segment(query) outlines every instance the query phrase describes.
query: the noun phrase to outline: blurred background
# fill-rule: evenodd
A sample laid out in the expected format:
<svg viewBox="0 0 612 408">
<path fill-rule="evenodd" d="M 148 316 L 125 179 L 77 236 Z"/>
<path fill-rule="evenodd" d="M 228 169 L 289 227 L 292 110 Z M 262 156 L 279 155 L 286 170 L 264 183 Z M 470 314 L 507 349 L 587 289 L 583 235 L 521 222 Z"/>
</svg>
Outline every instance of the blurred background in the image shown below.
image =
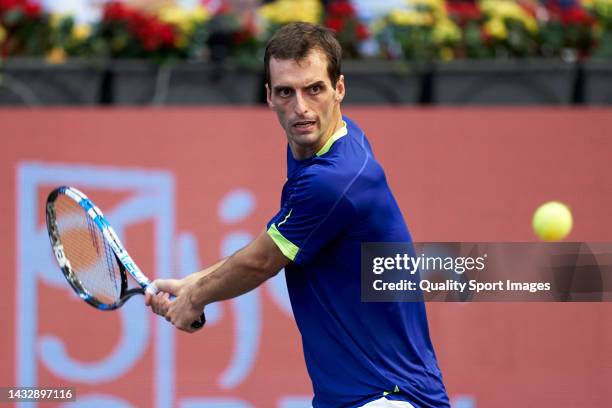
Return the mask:
<svg viewBox="0 0 612 408">
<path fill-rule="evenodd" d="M 103 210 L 141 268 L 151 277 L 181 277 L 236 251 L 258 234 L 277 210 L 285 174 L 285 135 L 263 102 L 263 46 L 277 28 L 290 21 L 314 21 L 334 29 L 344 49 L 347 93 L 343 111 L 366 131 L 416 241 L 533 242 L 532 213 L 544 202 L 557 200 L 569 205 L 575 224 L 566 241 L 612 242 L 612 15 L 612 0 L 485 0 L 481 1 L 403 0 L 272 0 L 125 0 L 0 0 L 0 187 L 0 259 L 4 260 L 0 301 L 0 386 L 73 386 L 78 391 L 76 404 L 44 403 L 50 407 L 308 408 L 313 394 L 287 295 L 283 272 L 248 295 L 207 307 L 207 328 L 195 335 L 181 334 L 147 311 L 139 298 L 113 313 L 97 311 L 74 296 L 53 258 L 46 233 L 43 209 L 47 194 L 58 185 L 73 185 L 88 194 Z M 609 303 L 427 303 L 430 328 L 453 408 L 568 407 L 608 407 L 612 398 L 612 309 Z"/>
</svg>

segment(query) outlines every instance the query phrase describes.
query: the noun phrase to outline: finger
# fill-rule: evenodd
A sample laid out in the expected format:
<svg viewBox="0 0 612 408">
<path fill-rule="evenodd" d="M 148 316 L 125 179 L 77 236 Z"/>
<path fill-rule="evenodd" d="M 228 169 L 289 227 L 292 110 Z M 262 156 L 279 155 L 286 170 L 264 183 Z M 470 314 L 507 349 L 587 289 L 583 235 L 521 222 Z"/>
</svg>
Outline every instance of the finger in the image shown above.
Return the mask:
<svg viewBox="0 0 612 408">
<path fill-rule="evenodd" d="M 177 296 L 180 289 L 180 281 L 175 279 L 158 279 L 154 281 L 155 286 L 161 291 L 170 293 L 172 295 Z"/>
<path fill-rule="evenodd" d="M 164 316 L 167 314 L 169 304 L 167 300 L 163 298 L 163 295 L 157 295 L 152 298 L 152 305 L 154 312 L 155 313 L 159 315 Z"/>
<path fill-rule="evenodd" d="M 156 308 L 156 312 L 158 315 L 165 316 L 167 313 L 167 309 L 165 306 L 161 305 L 158 304 Z"/>
<path fill-rule="evenodd" d="M 158 304 L 154 304 L 152 307 L 153 312 L 158 315 L 164 315 L 164 313 L 162 313 L 162 311 L 159 305 Z"/>
<path fill-rule="evenodd" d="M 145 292 L 145 305 L 147 306 L 151 306 L 151 301 L 152 297 L 150 293 L 149 292 Z"/>
<path fill-rule="evenodd" d="M 152 301 L 153 302 L 160 307 L 167 306 L 168 304 L 169 298 L 169 294 L 165 292 L 158 292 L 157 294 L 153 296 Z"/>
</svg>

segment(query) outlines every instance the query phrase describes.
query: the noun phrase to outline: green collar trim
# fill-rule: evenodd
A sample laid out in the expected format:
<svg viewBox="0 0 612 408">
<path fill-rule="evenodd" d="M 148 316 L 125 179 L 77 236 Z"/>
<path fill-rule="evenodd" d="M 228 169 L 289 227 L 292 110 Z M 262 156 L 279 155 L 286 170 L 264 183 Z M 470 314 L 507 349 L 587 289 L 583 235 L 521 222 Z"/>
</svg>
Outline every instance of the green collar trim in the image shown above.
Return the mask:
<svg viewBox="0 0 612 408">
<path fill-rule="evenodd" d="M 336 141 L 347 134 L 348 132 L 346 122 L 343 121 L 343 126 L 331 136 L 322 148 L 317 152 L 316 151 L 316 156 L 321 156 L 327 153 L 335 142 Z"/>
</svg>

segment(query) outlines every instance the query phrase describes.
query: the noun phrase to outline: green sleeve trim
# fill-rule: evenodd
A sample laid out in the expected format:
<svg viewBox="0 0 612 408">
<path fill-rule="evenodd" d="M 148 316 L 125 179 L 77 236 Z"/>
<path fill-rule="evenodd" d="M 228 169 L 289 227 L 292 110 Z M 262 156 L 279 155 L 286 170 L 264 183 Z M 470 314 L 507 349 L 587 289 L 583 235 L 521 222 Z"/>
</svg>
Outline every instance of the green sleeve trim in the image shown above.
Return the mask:
<svg viewBox="0 0 612 408">
<path fill-rule="evenodd" d="M 330 137 L 322 148 L 317 152 L 316 153 L 317 156 L 320 156 L 328 152 L 334 143 L 339 139 L 344 136 L 348 133 L 346 122 L 343 121 L 343 126 Z"/>
<path fill-rule="evenodd" d="M 299 249 L 296 245 L 283 236 L 277 228 L 275 224 L 272 224 L 267 231 L 268 234 L 286 257 L 292 261 L 294 261 Z"/>
</svg>

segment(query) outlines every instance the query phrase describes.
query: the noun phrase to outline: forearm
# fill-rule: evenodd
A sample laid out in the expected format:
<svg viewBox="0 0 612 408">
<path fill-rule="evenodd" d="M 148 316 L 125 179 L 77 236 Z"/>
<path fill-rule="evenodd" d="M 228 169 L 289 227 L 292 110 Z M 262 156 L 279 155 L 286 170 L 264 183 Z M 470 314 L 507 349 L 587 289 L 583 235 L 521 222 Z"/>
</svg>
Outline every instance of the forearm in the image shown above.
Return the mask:
<svg viewBox="0 0 612 408">
<path fill-rule="evenodd" d="M 201 308 L 211 303 L 232 298 L 248 292 L 256 288 L 266 280 L 275 275 L 285 266 L 288 261 L 280 252 L 265 232 L 251 244 L 237 252 L 225 261 L 221 266 L 209 273 L 202 274 L 195 284 L 190 296 L 191 303 Z"/>
<path fill-rule="evenodd" d="M 209 267 L 195 273 L 191 275 L 194 279 L 194 281 L 200 279 L 200 278 L 213 272 L 220 267 L 226 262 L 228 258 L 224 258 L 213 265 Z"/>
<path fill-rule="evenodd" d="M 270 277 L 263 273 L 260 268 L 243 261 L 244 256 L 239 251 L 223 263 L 221 267 L 208 274 L 203 274 L 198 280 L 196 284 L 196 288 L 192 295 L 191 302 L 202 307 L 208 304 L 219 301 L 230 299 L 248 292 L 254 289 Z"/>
<path fill-rule="evenodd" d="M 227 258 L 224 258 L 216 263 L 202 270 L 198 271 L 186 276 L 181 279 L 182 283 L 182 286 L 186 286 L 196 282 L 202 277 L 211 273 L 217 269 L 226 262 Z"/>
</svg>

